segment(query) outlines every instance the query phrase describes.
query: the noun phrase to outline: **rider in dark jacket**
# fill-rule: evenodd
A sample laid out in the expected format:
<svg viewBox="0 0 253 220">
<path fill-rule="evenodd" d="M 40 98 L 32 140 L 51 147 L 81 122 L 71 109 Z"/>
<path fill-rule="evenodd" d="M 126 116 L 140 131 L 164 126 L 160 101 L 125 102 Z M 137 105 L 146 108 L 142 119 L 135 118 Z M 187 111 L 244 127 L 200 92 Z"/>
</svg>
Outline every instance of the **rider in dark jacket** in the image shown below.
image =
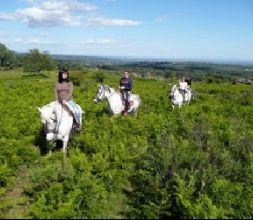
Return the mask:
<svg viewBox="0 0 253 220">
<path fill-rule="evenodd" d="M 123 77 L 120 80 L 120 90 L 122 97 L 122 99 L 125 103 L 125 107 L 124 114 L 127 115 L 128 113 L 128 112 L 130 105 L 129 101 L 131 93 L 132 87 L 132 80 L 129 76 L 128 72 L 125 72 Z"/>
<path fill-rule="evenodd" d="M 185 80 L 185 83 L 186 81 L 188 85 L 190 88 L 192 84 L 192 80 L 191 77 L 187 77 Z"/>
</svg>

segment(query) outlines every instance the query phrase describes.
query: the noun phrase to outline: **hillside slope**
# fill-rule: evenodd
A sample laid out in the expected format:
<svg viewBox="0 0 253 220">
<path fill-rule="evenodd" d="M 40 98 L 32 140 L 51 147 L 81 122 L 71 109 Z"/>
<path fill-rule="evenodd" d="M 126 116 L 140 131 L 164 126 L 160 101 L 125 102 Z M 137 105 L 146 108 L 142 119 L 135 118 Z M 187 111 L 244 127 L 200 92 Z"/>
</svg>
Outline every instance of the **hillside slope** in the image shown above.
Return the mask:
<svg viewBox="0 0 253 220">
<path fill-rule="evenodd" d="M 154 80 L 134 79 L 134 93 L 141 95 L 142 103 L 138 117 L 110 117 L 106 102 L 96 105 L 92 101 L 96 94 L 97 84 L 93 72 L 86 71 L 79 86 L 74 87 L 74 99 L 85 111 L 82 133 L 74 136 L 69 145 L 68 156 L 64 161 L 62 153 L 56 151 L 51 155 L 41 155 L 39 146 L 43 145 L 41 134 L 40 116 L 35 107 L 44 105 L 53 100 L 53 88 L 56 78 L 55 73 L 47 73 L 43 77 L 26 75 L 16 72 L 0 73 L 0 184 L 0 218 L 150 218 L 176 217 L 185 218 L 251 218 L 253 214 L 253 105 L 253 85 L 243 85 L 194 83 L 193 87 L 196 92 L 196 99 L 188 106 L 172 111 L 168 98 L 169 84 L 174 82 L 168 80 L 158 81 Z M 105 74 L 105 83 L 117 89 L 119 75 Z M 13 215 L 15 208 L 18 214 Z"/>
</svg>

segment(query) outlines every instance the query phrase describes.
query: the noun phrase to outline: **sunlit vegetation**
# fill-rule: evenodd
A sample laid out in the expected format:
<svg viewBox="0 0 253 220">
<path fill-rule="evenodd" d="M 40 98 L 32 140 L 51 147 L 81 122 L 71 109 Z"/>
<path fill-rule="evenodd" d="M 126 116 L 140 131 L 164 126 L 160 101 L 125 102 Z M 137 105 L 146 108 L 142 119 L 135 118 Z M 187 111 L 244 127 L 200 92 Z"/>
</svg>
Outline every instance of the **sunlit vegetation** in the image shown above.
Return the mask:
<svg viewBox="0 0 253 220">
<path fill-rule="evenodd" d="M 98 81 L 117 88 L 120 75 L 92 70 L 69 72 L 75 84 L 74 99 L 85 111 L 83 122 L 83 129 L 80 134 L 75 134 L 69 144 L 68 155 L 64 161 L 62 152 L 54 151 L 51 156 L 42 152 L 43 138 L 39 114 L 35 106 L 42 106 L 53 100 L 53 87 L 57 77 L 55 72 L 45 72 L 41 76 L 16 71 L 0 73 L 0 218 L 164 218 L 168 217 L 191 218 L 253 218 L 253 106 L 253 85 L 232 85 L 231 83 L 195 82 L 193 86 L 197 96 L 190 105 L 173 111 L 168 98 L 168 92 L 173 79 L 163 80 L 134 78 L 134 92 L 142 97 L 142 103 L 137 117 L 110 117 L 106 102 L 96 105 L 92 101 L 96 93 Z"/>
</svg>

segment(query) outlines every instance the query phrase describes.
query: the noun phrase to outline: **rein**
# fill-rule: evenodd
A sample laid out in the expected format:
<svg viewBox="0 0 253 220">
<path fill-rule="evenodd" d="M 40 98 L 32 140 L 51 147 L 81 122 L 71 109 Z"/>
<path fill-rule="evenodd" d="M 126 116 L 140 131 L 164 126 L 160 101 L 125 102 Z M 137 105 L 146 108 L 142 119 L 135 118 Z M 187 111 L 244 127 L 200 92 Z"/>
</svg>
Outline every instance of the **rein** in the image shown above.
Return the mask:
<svg viewBox="0 0 253 220">
<path fill-rule="evenodd" d="M 58 124 L 57 125 L 57 130 L 56 128 L 55 133 L 58 133 L 59 132 L 59 128 L 62 121 L 63 115 L 63 107 L 64 109 L 62 102 L 61 104 L 61 108 L 62 106 L 61 112 L 61 116 Z"/>
</svg>

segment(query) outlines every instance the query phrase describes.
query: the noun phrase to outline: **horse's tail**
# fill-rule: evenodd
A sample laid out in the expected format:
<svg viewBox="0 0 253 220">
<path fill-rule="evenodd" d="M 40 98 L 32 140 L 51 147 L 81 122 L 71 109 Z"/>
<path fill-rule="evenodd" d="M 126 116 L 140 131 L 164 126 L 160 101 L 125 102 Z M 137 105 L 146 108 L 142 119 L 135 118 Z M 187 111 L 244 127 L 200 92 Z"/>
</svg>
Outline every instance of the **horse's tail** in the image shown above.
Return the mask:
<svg viewBox="0 0 253 220">
<path fill-rule="evenodd" d="M 139 104 L 138 107 L 140 106 L 142 101 L 139 95 L 136 95 L 136 100 L 137 100 Z"/>
<path fill-rule="evenodd" d="M 196 96 L 197 94 L 195 90 L 192 90 L 192 100 L 195 100 L 196 98 Z"/>
<path fill-rule="evenodd" d="M 133 110 L 134 115 L 137 116 L 139 107 L 140 107 L 142 101 L 139 95 L 135 95 L 135 99 L 134 99 L 136 102 L 136 104 Z"/>
</svg>

